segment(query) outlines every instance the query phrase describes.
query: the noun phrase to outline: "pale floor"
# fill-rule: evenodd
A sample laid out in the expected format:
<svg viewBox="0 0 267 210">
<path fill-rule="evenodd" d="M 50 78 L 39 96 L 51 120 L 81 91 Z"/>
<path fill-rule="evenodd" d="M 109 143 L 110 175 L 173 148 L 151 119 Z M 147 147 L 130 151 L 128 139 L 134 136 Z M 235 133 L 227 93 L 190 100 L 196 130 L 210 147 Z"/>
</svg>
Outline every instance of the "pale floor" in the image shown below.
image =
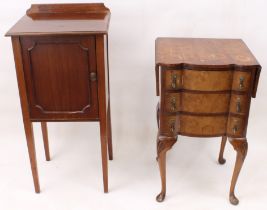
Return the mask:
<svg viewBox="0 0 267 210">
<path fill-rule="evenodd" d="M 156 160 L 155 143 L 156 129 L 147 131 L 147 136 L 140 138 L 141 133 L 137 132 L 134 137 L 131 131 L 128 138 L 119 137 L 123 133 L 115 125 L 114 132 L 114 160 L 109 163 L 109 194 L 103 194 L 102 175 L 100 157 L 99 130 L 96 123 L 52 123 L 48 124 L 52 160 L 48 163 L 45 160 L 39 124 L 34 124 L 41 189 L 41 194 L 35 194 L 33 186 L 25 140 L 20 117 L 18 122 L 5 126 L 5 136 L 1 135 L 0 144 L 0 210 L 28 210 L 32 209 L 45 210 L 82 210 L 86 209 L 99 210 L 106 210 L 113 209 L 119 210 L 184 209 L 201 210 L 228 209 L 253 209 L 262 210 L 266 209 L 267 199 L 267 164 L 266 159 L 267 145 L 262 133 L 266 129 L 266 125 L 257 118 L 257 124 L 252 115 L 248 133 L 249 143 L 249 149 L 247 158 L 237 184 L 236 194 L 240 200 L 238 208 L 228 203 L 228 192 L 235 159 L 235 153 L 229 143 L 226 147 L 225 156 L 227 160 L 225 165 L 218 165 L 217 160 L 220 142 L 220 138 L 203 139 L 180 137 L 178 142 L 168 154 L 167 163 L 167 197 L 163 203 L 157 203 L 154 198 L 160 190 L 160 178 Z"/>
</svg>

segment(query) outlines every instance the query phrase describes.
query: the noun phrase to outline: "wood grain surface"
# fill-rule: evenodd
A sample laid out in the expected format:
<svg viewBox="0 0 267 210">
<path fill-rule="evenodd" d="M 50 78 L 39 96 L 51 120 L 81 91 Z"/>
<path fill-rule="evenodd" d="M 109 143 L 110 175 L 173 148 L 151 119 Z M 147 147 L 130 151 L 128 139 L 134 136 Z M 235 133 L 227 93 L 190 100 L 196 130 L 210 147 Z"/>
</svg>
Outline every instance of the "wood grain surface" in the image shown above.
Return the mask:
<svg viewBox="0 0 267 210">
<path fill-rule="evenodd" d="M 110 17 L 110 13 L 108 9 L 102 4 L 83 4 L 79 5 L 73 4 L 57 4 L 53 5 L 35 5 L 30 9 L 28 11 L 28 15 L 24 15 L 6 34 L 6 36 L 25 35 L 47 35 L 80 34 L 107 34 L 108 30 Z M 83 8 L 81 12 L 79 12 L 81 8 Z"/>
</svg>

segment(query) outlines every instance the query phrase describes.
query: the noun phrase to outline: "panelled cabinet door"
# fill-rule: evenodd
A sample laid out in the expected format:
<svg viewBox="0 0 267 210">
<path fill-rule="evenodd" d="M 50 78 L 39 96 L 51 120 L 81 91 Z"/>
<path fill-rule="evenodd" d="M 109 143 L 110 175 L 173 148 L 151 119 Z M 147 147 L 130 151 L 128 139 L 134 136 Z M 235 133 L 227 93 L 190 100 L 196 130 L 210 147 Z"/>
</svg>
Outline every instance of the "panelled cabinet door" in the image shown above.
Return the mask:
<svg viewBox="0 0 267 210">
<path fill-rule="evenodd" d="M 96 62 L 95 55 L 95 36 L 38 36 L 21 37 L 22 51 L 25 77 L 31 118 L 34 120 L 40 120 L 51 119 L 55 120 L 74 119 L 98 119 L 97 75 Z"/>
</svg>

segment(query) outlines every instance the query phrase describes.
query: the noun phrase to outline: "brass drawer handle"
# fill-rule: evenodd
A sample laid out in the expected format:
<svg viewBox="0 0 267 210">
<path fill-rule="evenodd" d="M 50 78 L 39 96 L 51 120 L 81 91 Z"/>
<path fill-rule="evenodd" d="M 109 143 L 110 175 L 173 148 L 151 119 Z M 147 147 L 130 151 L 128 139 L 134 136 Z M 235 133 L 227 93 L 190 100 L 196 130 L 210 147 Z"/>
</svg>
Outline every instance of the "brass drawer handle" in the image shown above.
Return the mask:
<svg viewBox="0 0 267 210">
<path fill-rule="evenodd" d="M 177 86 L 177 83 L 176 85 L 177 81 L 177 74 L 172 74 L 171 77 L 171 86 L 174 90 Z"/>
<path fill-rule="evenodd" d="M 241 112 L 241 105 L 240 98 L 237 98 L 236 108 L 236 112 L 239 112 L 237 113 Z"/>
<path fill-rule="evenodd" d="M 174 96 L 171 100 L 171 111 L 175 111 L 176 109 L 176 99 Z"/>
<path fill-rule="evenodd" d="M 237 125 L 233 125 L 235 126 L 232 128 L 234 134 L 237 134 L 235 133 L 239 130 Z"/>
<path fill-rule="evenodd" d="M 236 133 L 239 129 L 238 123 L 239 124 L 237 119 L 234 119 L 234 125 L 232 129 L 233 133 L 236 134 Z"/>
<path fill-rule="evenodd" d="M 172 120 L 170 123 L 170 131 L 173 133 L 175 130 L 175 121 Z"/>
<path fill-rule="evenodd" d="M 243 89 L 244 87 L 244 77 L 242 75 L 239 80 L 239 89 Z"/>
</svg>

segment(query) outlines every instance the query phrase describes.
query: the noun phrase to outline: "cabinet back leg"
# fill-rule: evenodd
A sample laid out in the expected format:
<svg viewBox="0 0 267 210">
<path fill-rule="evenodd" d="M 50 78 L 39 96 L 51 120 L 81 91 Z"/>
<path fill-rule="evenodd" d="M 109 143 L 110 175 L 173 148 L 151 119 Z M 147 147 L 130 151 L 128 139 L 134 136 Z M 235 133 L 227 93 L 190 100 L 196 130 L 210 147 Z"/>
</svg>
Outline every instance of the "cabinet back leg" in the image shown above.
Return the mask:
<svg viewBox="0 0 267 210">
<path fill-rule="evenodd" d="M 107 132 L 108 136 L 107 134 L 108 144 L 108 148 L 109 160 L 113 160 L 113 152 L 112 139 L 112 135 L 111 120 L 110 106 L 110 102 L 108 102 L 107 120 Z"/>
<path fill-rule="evenodd" d="M 49 145 L 48 137 L 47 124 L 46 122 L 41 122 L 41 126 L 43 139 L 45 154 L 46 160 L 49 161 L 51 160 L 50 156 Z"/>
</svg>

